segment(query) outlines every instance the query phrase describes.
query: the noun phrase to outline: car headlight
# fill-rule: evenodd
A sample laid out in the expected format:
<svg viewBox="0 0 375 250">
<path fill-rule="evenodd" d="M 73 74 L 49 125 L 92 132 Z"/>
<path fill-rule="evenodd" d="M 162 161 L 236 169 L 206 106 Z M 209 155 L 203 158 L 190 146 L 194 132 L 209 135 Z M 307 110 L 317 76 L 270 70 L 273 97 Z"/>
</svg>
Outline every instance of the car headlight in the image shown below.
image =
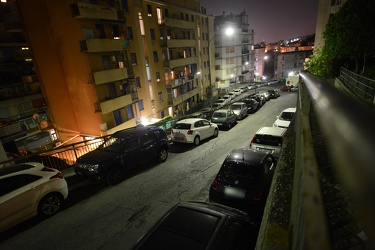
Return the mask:
<svg viewBox="0 0 375 250">
<path fill-rule="evenodd" d="M 90 171 L 97 171 L 98 167 L 99 169 L 99 164 L 81 164 L 80 163 L 79 168 L 84 169 Z"/>
</svg>

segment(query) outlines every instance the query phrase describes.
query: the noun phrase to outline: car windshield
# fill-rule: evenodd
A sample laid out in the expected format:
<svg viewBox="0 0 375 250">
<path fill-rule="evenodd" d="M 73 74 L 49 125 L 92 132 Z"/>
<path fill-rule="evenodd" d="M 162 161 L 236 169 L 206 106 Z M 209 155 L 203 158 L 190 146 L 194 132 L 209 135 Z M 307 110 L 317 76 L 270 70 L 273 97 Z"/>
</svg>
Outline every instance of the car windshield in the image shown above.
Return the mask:
<svg viewBox="0 0 375 250">
<path fill-rule="evenodd" d="M 189 130 L 191 128 L 191 124 L 185 123 L 176 123 L 174 128 L 177 129 L 182 129 Z"/>
<path fill-rule="evenodd" d="M 291 121 L 293 117 L 294 113 L 295 112 L 282 112 L 282 113 L 279 118 L 281 120 Z"/>
<path fill-rule="evenodd" d="M 222 169 L 222 173 L 225 175 L 233 176 L 242 177 L 253 180 L 256 174 L 255 168 L 251 166 L 242 163 L 234 162 L 225 162 L 223 165 Z"/>
<path fill-rule="evenodd" d="M 232 104 L 231 109 L 236 110 L 241 110 L 241 105 L 233 105 Z"/>
<path fill-rule="evenodd" d="M 226 116 L 226 112 L 214 112 L 213 116 L 211 117 L 218 118 L 225 118 Z"/>
<path fill-rule="evenodd" d="M 254 143 L 273 146 L 278 146 L 282 144 L 282 137 L 280 137 L 269 135 L 261 135 L 257 134 L 254 140 Z"/>
<path fill-rule="evenodd" d="M 99 150 L 108 151 L 118 152 L 123 151 L 124 147 L 124 139 L 121 138 L 109 137 L 98 147 Z"/>
</svg>

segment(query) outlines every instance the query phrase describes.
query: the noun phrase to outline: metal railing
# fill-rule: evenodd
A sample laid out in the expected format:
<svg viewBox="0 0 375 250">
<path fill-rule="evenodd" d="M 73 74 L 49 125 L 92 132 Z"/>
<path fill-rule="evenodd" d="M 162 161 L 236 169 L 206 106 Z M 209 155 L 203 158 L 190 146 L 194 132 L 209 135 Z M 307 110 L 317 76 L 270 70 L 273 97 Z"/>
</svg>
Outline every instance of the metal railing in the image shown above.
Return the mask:
<svg viewBox="0 0 375 250">
<path fill-rule="evenodd" d="M 345 86 L 351 90 L 354 93 L 364 99 L 372 102 L 375 103 L 375 80 L 364 77 L 353 72 L 347 69 L 342 67 L 340 71 L 340 79 L 344 82 Z"/>
</svg>

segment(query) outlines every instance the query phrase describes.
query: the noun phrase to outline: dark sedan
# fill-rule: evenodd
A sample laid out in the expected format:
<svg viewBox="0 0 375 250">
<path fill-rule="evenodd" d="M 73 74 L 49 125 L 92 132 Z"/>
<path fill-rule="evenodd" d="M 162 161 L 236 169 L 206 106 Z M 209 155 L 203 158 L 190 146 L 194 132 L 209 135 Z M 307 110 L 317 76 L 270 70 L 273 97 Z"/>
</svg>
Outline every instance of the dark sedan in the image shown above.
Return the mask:
<svg viewBox="0 0 375 250">
<path fill-rule="evenodd" d="M 281 95 L 275 90 L 267 90 L 267 92 L 268 92 L 271 99 L 275 99 Z"/>
<path fill-rule="evenodd" d="M 258 103 L 255 99 L 251 98 L 245 98 L 240 101 L 246 103 L 248 110 L 247 112 L 250 113 L 254 113 L 260 108 L 259 101 Z"/>
<path fill-rule="evenodd" d="M 250 214 L 257 215 L 262 215 L 272 180 L 277 161 L 270 153 L 246 148 L 238 148 L 231 151 L 224 161 L 220 169 L 209 190 L 209 200 L 215 202 L 242 210 Z"/>
<path fill-rule="evenodd" d="M 148 233 L 141 237 L 133 249 L 176 249 L 180 250 L 201 249 L 254 249 L 258 233 L 257 226 L 251 222 L 249 216 L 245 213 L 236 209 L 217 204 L 205 202 L 184 202 L 176 205 L 161 218 Z"/>
</svg>

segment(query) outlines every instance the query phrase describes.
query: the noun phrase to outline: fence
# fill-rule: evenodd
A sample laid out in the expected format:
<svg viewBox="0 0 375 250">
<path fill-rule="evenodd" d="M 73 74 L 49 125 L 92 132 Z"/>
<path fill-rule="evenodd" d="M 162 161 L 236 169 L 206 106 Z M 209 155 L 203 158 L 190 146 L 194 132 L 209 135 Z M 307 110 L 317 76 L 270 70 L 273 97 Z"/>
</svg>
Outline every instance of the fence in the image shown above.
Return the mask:
<svg viewBox="0 0 375 250">
<path fill-rule="evenodd" d="M 350 71 L 347 69 L 342 67 L 340 71 L 340 79 L 344 82 L 345 86 L 351 90 L 354 93 L 360 97 L 367 101 L 369 101 L 375 104 L 375 98 L 374 100 L 375 92 L 375 80 L 370 79 L 359 75 L 355 73 Z"/>
</svg>

